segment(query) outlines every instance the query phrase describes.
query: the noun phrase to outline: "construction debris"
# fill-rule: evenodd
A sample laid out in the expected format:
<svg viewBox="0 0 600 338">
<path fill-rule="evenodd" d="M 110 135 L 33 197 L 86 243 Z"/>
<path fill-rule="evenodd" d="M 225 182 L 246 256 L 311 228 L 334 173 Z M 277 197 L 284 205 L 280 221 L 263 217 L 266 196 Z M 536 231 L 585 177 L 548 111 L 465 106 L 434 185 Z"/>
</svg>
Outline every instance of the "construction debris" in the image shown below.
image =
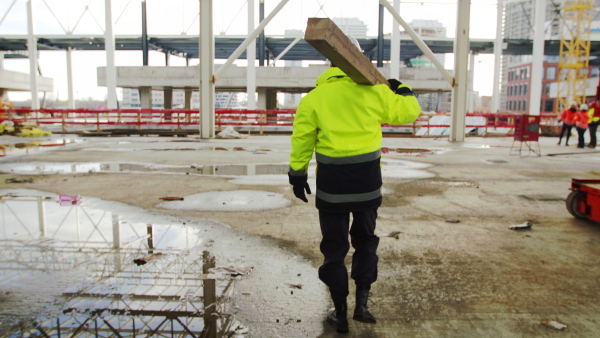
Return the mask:
<svg viewBox="0 0 600 338">
<path fill-rule="evenodd" d="M 138 266 L 144 265 L 153 260 L 161 258 L 164 254 L 160 253 L 155 253 L 142 257 L 143 258 L 134 259 L 133 262 Z"/>
<path fill-rule="evenodd" d="M 249 274 L 253 268 L 254 267 L 245 268 L 247 267 L 236 268 L 229 266 L 231 267 L 219 267 L 211 268 L 208 273 L 215 274 L 221 272 L 219 273 L 224 273 L 229 275 L 233 277 L 241 276 Z"/>
<path fill-rule="evenodd" d="M 403 232 L 397 231 L 393 231 L 391 232 L 379 235 L 381 237 L 391 237 L 397 239 L 399 239 L 399 236 L 397 236 Z"/>
<path fill-rule="evenodd" d="M 556 321 L 551 321 L 547 322 L 543 322 L 542 325 L 557 330 L 563 330 L 567 328 L 567 326 Z"/>
<path fill-rule="evenodd" d="M 532 224 L 533 225 L 531 221 L 527 221 L 527 222 L 521 224 L 509 226 L 509 229 L 513 230 L 517 230 L 528 229 L 532 228 Z"/>
<path fill-rule="evenodd" d="M 460 220 L 453 218 L 448 218 L 444 221 L 450 223 L 459 223 L 460 221 Z"/>
<path fill-rule="evenodd" d="M 5 180 L 5 183 L 33 183 L 33 179 L 31 178 L 23 179 L 25 178 L 9 178 Z"/>
<path fill-rule="evenodd" d="M 241 133 L 236 132 L 232 126 L 227 126 L 225 129 L 216 135 L 216 138 L 221 139 L 244 139 L 248 137 L 244 135 L 239 134 Z"/>
<path fill-rule="evenodd" d="M 183 201 L 184 199 L 184 197 L 177 197 L 171 196 L 167 196 L 165 197 L 161 197 L 158 199 L 165 201 Z"/>
</svg>

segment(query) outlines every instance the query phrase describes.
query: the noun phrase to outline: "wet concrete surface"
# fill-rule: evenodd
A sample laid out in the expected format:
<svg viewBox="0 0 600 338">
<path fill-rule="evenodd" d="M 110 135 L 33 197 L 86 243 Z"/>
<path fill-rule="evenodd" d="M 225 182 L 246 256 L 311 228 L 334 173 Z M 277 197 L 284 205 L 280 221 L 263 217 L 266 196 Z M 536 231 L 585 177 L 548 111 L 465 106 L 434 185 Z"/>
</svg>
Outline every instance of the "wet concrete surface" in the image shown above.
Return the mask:
<svg viewBox="0 0 600 338">
<path fill-rule="evenodd" d="M 600 270 L 595 262 L 600 252 L 600 225 L 571 217 L 560 199 L 526 199 L 521 196 L 551 195 L 564 198 L 568 195 L 571 177 L 600 179 L 600 154 L 589 154 L 572 147 L 557 146 L 554 138 L 541 138 L 542 153 L 575 153 L 563 156 L 521 157 L 509 155 L 512 138 L 469 138 L 463 143 L 451 143 L 444 139 L 385 138 L 384 171 L 395 166 L 403 171 L 417 170 L 419 175 L 388 175 L 384 183 L 384 204 L 380 207 L 377 233 L 401 232 L 395 237 L 382 237 L 379 250 L 380 261 L 379 280 L 374 284 L 371 308 L 380 321 L 375 325 L 350 322 L 351 337 L 442 336 L 597 336 L 600 331 L 597 282 Z M 83 195 L 86 200 L 94 197 L 136 209 L 135 217 L 159 217 L 178 224 L 181 232 L 195 224 L 217 224 L 221 232 L 210 232 L 216 257 L 240 265 L 251 265 L 255 267 L 250 275 L 237 282 L 231 305 L 235 318 L 250 329 L 250 336 L 336 336 L 323 321 L 325 310 L 330 304 L 325 289 L 317 279 L 316 270 L 322 259 L 318 249 L 320 234 L 313 195 L 307 204 L 295 199 L 282 175 L 240 176 L 236 178 L 207 175 L 166 175 L 160 171 L 142 174 L 89 172 L 83 173 L 27 175 L 3 174 L 4 178 L 34 178 L 34 183 L 0 184 L 5 188 L 28 188 L 55 193 Z M 129 138 L 91 139 L 49 152 L 3 158 L 0 166 L 38 163 L 150 163 L 167 166 L 184 166 L 269 164 L 280 165 L 286 162 L 290 148 L 288 136 L 264 136 L 238 140 L 206 140 L 167 138 Z M 157 207 L 162 196 L 186 196 L 214 192 L 232 192 L 238 190 L 260 191 L 281 195 L 292 201 L 290 205 L 270 210 L 240 211 L 218 210 L 169 210 Z M 569 326 L 561 333 L 542 324 L 553 320 Z M 534 222 L 530 230 L 509 230 L 509 226 L 527 221 Z M 457 219 L 459 223 L 445 222 L 450 217 Z M 301 290 L 288 284 L 304 284 Z M 240 244 L 254 243 L 254 249 Z M 353 295 L 348 300 L 352 311 Z"/>
</svg>

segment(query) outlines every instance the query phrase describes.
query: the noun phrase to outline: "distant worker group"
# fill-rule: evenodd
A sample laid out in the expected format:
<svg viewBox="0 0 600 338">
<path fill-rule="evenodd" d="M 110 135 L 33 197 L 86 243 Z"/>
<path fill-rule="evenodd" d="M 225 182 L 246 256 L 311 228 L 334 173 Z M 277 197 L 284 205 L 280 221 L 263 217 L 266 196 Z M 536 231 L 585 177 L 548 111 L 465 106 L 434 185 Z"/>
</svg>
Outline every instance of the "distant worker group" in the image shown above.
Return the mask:
<svg viewBox="0 0 600 338">
<path fill-rule="evenodd" d="M 600 123 L 600 112 L 598 109 L 596 101 L 591 102 L 589 105 L 585 104 L 579 105 L 576 101 L 572 101 L 570 107 L 562 112 L 559 120 L 562 121 L 562 126 L 559 138 L 558 145 L 561 144 L 563 136 L 566 136 L 566 140 L 565 145 L 568 146 L 569 139 L 571 134 L 572 128 L 575 127 L 578 134 L 578 148 L 585 148 L 585 134 L 589 129 L 590 137 L 590 143 L 586 146 L 590 148 L 595 148 L 597 144 L 597 130 Z"/>
</svg>

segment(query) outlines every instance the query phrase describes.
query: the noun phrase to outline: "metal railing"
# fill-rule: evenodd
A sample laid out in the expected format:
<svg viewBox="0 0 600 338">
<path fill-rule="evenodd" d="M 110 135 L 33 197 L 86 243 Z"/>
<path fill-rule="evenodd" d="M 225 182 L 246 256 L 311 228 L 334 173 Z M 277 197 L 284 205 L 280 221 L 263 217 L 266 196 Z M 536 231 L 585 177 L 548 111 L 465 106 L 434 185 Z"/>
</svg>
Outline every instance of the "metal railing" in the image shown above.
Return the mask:
<svg viewBox="0 0 600 338">
<path fill-rule="evenodd" d="M 29 121 L 41 126 L 45 125 L 58 127 L 63 132 L 69 132 L 76 126 L 87 126 L 99 132 L 121 126 L 130 128 L 134 126 L 139 130 L 161 127 L 170 127 L 177 130 L 197 130 L 201 122 L 199 110 L 195 109 L 46 109 L 36 110 L 19 108 L 20 109 L 0 110 L 0 121 L 10 120 L 16 123 L 25 123 Z M 225 126 L 248 127 L 256 127 L 261 135 L 265 132 L 263 127 L 289 127 L 289 133 L 296 113 L 295 109 L 278 109 L 258 110 L 236 109 L 215 109 L 215 124 L 219 131 Z M 507 129 L 506 136 L 511 136 L 514 125 L 515 117 L 523 114 L 507 113 L 500 113 L 496 114 L 479 112 L 466 113 L 466 117 L 485 117 L 485 123 L 465 125 L 469 128 L 484 128 L 486 132 L 499 128 Z M 383 127 L 402 128 L 412 129 L 413 136 L 419 128 L 449 128 L 450 124 L 432 124 L 431 119 L 437 116 L 450 116 L 449 112 L 422 113 L 417 120 L 410 124 L 396 125 L 382 125 Z M 541 115 L 542 126 L 555 126 L 557 115 Z"/>
</svg>

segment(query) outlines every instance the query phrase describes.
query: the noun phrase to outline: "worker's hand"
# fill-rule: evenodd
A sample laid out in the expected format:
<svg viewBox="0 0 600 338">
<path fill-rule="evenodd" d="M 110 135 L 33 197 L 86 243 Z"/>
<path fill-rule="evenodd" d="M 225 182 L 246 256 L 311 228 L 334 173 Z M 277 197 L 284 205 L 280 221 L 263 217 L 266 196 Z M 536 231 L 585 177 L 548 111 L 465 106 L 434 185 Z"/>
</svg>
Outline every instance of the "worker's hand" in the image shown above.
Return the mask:
<svg viewBox="0 0 600 338">
<path fill-rule="evenodd" d="M 288 172 L 289 182 L 293 187 L 293 192 L 296 197 L 301 200 L 307 203 L 309 201 L 306 197 L 305 192 L 311 195 L 311 190 L 309 185 L 307 182 L 308 175 L 298 176 L 292 176 Z"/>
<path fill-rule="evenodd" d="M 396 93 L 396 94 L 404 96 L 410 96 L 410 95 L 414 96 L 414 92 L 413 92 L 411 87 L 403 83 L 396 79 L 388 79 L 388 83 L 390 84 L 390 89 Z"/>
</svg>

